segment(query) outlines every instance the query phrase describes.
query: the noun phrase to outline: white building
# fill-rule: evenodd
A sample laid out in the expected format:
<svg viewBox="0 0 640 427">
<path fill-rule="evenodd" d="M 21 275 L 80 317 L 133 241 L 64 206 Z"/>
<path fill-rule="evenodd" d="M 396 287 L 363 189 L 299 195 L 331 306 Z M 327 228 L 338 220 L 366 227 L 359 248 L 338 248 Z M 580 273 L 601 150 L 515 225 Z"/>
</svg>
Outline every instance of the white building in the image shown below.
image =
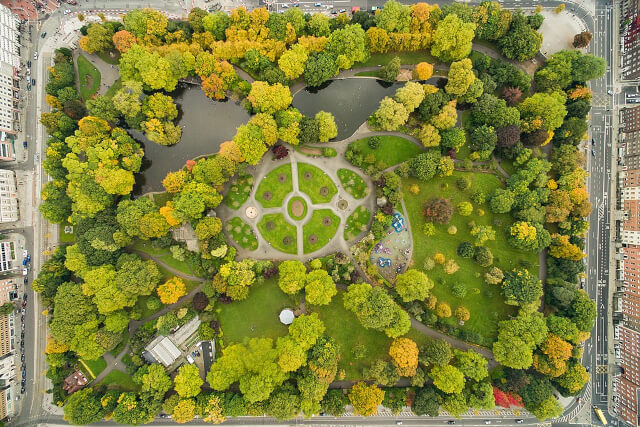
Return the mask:
<svg viewBox="0 0 640 427">
<path fill-rule="evenodd" d="M 20 266 L 20 263 L 18 261 L 18 253 L 17 242 L 13 240 L 2 240 L 0 243 L 0 273 L 8 272 L 17 270 Z"/>
<path fill-rule="evenodd" d="M 6 63 L 0 61 L 0 160 L 14 160 L 15 156 L 12 145 L 5 146 L 12 141 L 7 140 L 7 134 L 16 134 L 18 130 L 19 111 L 19 77 L 17 74 L 17 69 Z"/>
<path fill-rule="evenodd" d="M 20 68 L 20 61 L 19 22 L 20 22 L 17 16 L 12 13 L 10 9 L 0 4 L 0 62 L 5 63 L 15 68 Z"/>
<path fill-rule="evenodd" d="M 13 222 L 19 220 L 18 205 L 18 201 L 15 172 L 13 171 L 0 169 L 0 223 Z"/>
</svg>

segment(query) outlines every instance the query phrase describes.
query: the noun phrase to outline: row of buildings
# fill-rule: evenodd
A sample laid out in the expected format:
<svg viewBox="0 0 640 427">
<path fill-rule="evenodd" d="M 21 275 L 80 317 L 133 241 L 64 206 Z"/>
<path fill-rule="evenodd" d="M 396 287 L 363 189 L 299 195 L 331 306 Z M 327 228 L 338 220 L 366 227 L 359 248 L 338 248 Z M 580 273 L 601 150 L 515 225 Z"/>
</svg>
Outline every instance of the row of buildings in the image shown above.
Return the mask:
<svg viewBox="0 0 640 427">
<path fill-rule="evenodd" d="M 613 376 L 613 408 L 619 419 L 632 426 L 639 426 L 640 362 L 640 106 L 622 108 L 620 115 L 618 163 L 618 196 L 616 210 L 616 291 L 614 295 L 614 345 L 617 369 Z"/>
</svg>

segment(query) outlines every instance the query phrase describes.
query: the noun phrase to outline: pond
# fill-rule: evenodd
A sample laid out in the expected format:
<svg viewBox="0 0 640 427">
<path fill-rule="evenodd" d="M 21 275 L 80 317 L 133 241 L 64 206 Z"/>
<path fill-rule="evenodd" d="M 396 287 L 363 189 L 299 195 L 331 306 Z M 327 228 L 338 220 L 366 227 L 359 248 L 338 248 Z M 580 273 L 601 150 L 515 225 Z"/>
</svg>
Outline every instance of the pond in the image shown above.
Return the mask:
<svg viewBox="0 0 640 427">
<path fill-rule="evenodd" d="M 319 88 L 306 88 L 300 91 L 294 96 L 292 104 L 304 114 L 312 116 L 321 110 L 330 112 L 334 115 L 338 130 L 337 140 L 341 140 L 349 137 L 358 129 L 377 108 L 380 101 L 386 96 L 392 96 L 401 84 L 392 84 L 370 78 L 349 78 L 329 81 Z"/>
<path fill-rule="evenodd" d="M 233 101 L 220 102 L 212 100 L 206 97 L 199 86 L 180 87 L 171 93 L 178 107 L 179 113 L 177 124 L 182 127 L 182 137 L 179 143 L 172 146 L 163 146 L 147 140 L 142 133 L 134 130 L 129 130 L 130 134 L 143 145 L 145 155 L 141 173 L 137 175 L 136 184 L 134 188 L 134 194 L 138 195 L 154 191 L 164 191 L 162 181 L 168 172 L 177 170 L 184 166 L 186 161 L 202 155 L 217 153 L 221 143 L 232 139 L 236 132 L 236 128 L 245 123 L 249 120 L 249 115 L 241 105 Z"/>
</svg>

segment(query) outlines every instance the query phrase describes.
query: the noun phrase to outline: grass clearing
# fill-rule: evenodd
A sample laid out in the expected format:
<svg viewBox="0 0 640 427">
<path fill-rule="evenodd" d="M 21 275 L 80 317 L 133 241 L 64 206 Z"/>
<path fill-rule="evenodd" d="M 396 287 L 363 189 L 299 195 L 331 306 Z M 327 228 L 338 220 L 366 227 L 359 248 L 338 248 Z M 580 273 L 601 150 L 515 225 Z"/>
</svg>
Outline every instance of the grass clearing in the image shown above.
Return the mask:
<svg viewBox="0 0 640 427">
<path fill-rule="evenodd" d="M 303 227 L 303 248 L 305 254 L 313 252 L 325 246 L 334 236 L 340 224 L 340 218 L 330 209 L 320 209 L 313 211 L 311 218 Z"/>
<path fill-rule="evenodd" d="M 293 191 L 292 176 L 292 171 L 291 164 L 287 163 L 276 168 L 269 172 L 260 182 L 257 189 L 255 199 L 265 208 L 276 207 L 280 207 L 286 195 Z"/>
<path fill-rule="evenodd" d="M 313 204 L 329 203 L 337 193 L 337 188 L 331 177 L 319 168 L 306 163 L 297 163 L 298 175 L 299 190 L 307 194 Z"/>
<path fill-rule="evenodd" d="M 399 57 L 401 61 L 401 65 L 413 65 L 422 62 L 427 62 L 433 64 L 440 62 L 425 50 L 419 50 L 421 51 L 409 52 L 392 52 L 372 54 L 368 60 L 354 64 L 352 68 L 354 69 L 364 67 L 387 65 L 395 56 Z"/>
<path fill-rule="evenodd" d="M 98 57 L 102 59 L 105 62 L 111 65 L 118 65 L 119 63 L 120 56 L 120 52 L 115 49 L 104 52 L 100 52 L 96 53 Z"/>
<path fill-rule="evenodd" d="M 217 304 L 215 309 L 221 325 L 225 346 L 234 343 L 241 343 L 250 338 L 257 337 L 264 337 L 275 338 L 286 335 L 288 331 L 288 327 L 279 321 L 279 314 L 282 309 L 287 308 L 295 309 L 298 305 L 298 301 L 293 297 L 286 294 L 278 287 L 276 278 L 266 280 L 262 283 L 253 285 L 250 290 L 249 297 L 245 300 L 233 302 L 229 304 Z"/>
<path fill-rule="evenodd" d="M 176 194 L 165 192 L 161 192 L 163 193 L 155 193 L 151 196 L 154 202 L 159 208 L 165 206 L 167 202 L 172 201 L 175 195 Z"/>
<path fill-rule="evenodd" d="M 380 142 L 376 149 L 370 148 L 368 144 L 369 138 L 360 139 L 351 143 L 349 147 L 355 150 L 365 158 L 372 153 L 375 157 L 375 164 L 382 163 L 386 167 L 390 167 L 399 164 L 416 156 L 425 151 L 422 147 L 405 138 L 389 135 L 378 136 Z"/>
<path fill-rule="evenodd" d="M 167 255 L 159 257 L 160 261 L 161 261 L 179 271 L 186 274 L 191 275 L 194 273 L 187 262 L 178 260 L 171 255 Z"/>
<path fill-rule="evenodd" d="M 244 174 L 246 175 L 235 176 L 230 182 L 229 188 L 223 200 L 226 205 L 233 209 L 239 209 L 246 201 L 249 197 L 251 192 L 254 181 L 254 177 L 249 174 Z"/>
<path fill-rule="evenodd" d="M 106 94 L 105 92 L 105 97 L 112 98 L 118 90 L 122 88 L 122 82 L 120 78 L 118 78 L 111 87 L 108 88 Z"/>
<path fill-rule="evenodd" d="M 507 244 L 507 230 L 514 220 L 507 214 L 493 214 L 486 204 L 478 205 L 471 201 L 470 194 L 477 190 L 482 190 L 487 195 L 502 185 L 496 175 L 485 173 L 475 173 L 455 171 L 451 177 L 435 178 L 425 183 L 413 178 L 403 180 L 403 187 L 407 189 L 410 184 L 419 184 L 420 192 L 418 196 L 406 194 L 404 200 L 411 226 L 413 241 L 413 260 L 415 268 L 422 269 L 427 258 L 432 257 L 437 253 L 442 253 L 447 259 L 454 259 L 461 269 L 451 275 L 447 275 L 441 266 L 437 265 L 426 274 L 436 283 L 433 292 L 439 301 L 446 302 L 451 306 L 452 311 L 460 305 L 464 306 L 471 312 L 471 318 L 460 328 L 477 333 L 482 337 L 483 345 L 488 346 L 495 340 L 497 332 L 497 323 L 515 312 L 515 307 L 505 305 L 499 286 L 485 284 L 483 277 L 488 268 L 483 268 L 472 260 L 458 256 L 456 251 L 459 244 L 464 241 L 473 243 L 474 237 L 470 235 L 469 221 L 473 221 L 478 225 L 491 225 L 496 232 L 496 240 L 484 244 L 493 252 L 495 266 L 507 271 L 519 266 L 527 266 L 534 274 L 538 274 L 538 259 L 537 254 L 520 251 Z M 449 198 L 454 207 L 462 201 L 468 201 L 474 204 L 474 213 L 466 218 L 454 212 L 451 222 L 445 225 L 436 224 L 436 234 L 427 238 L 422 231 L 425 221 L 422 214 L 424 202 L 434 197 Z M 471 178 L 472 186 L 469 190 L 461 191 L 456 185 L 456 179 L 466 175 Z M 463 284 L 467 294 L 461 297 L 453 294 L 452 289 L 453 284 Z M 452 225 L 458 229 L 455 235 L 448 234 L 447 228 Z M 457 326 L 457 320 L 453 316 L 445 322 Z M 478 207 L 484 211 L 484 215 L 478 214 Z"/>
<path fill-rule="evenodd" d="M 81 370 L 93 379 L 94 379 L 107 367 L 107 363 L 102 357 L 94 360 L 90 360 L 78 359 L 83 369 Z"/>
<path fill-rule="evenodd" d="M 100 384 L 107 387 L 109 389 L 114 389 L 130 391 L 136 391 L 139 389 L 139 385 L 134 382 L 131 376 L 123 372 L 114 369 L 110 372 L 105 377 Z"/>
<path fill-rule="evenodd" d="M 85 57 L 81 53 L 77 59 L 77 65 L 79 77 L 79 89 L 81 97 L 86 101 L 96 94 L 100 86 L 101 79 L 101 75 L 97 68 Z"/>
<path fill-rule="evenodd" d="M 344 233 L 344 239 L 348 241 L 354 238 L 359 235 L 363 231 L 365 231 L 371 217 L 371 212 L 364 206 L 360 206 L 347 218 Z"/>
<path fill-rule="evenodd" d="M 258 228 L 264 239 L 271 244 L 272 247 L 282 252 L 290 254 L 297 254 L 297 227 L 291 224 L 285 219 L 283 214 L 279 213 L 275 214 L 265 214 L 258 224 Z"/>
<path fill-rule="evenodd" d="M 244 249 L 253 250 L 257 249 L 258 245 L 257 239 L 251 226 L 238 217 L 234 217 L 227 222 L 226 227 L 227 230 L 235 242 Z"/>
<path fill-rule="evenodd" d="M 130 248 L 138 251 L 143 252 L 149 255 L 158 257 L 170 254 L 169 249 L 163 248 L 157 248 L 152 245 L 149 241 L 140 240 L 136 240 Z"/>
<path fill-rule="evenodd" d="M 65 232 L 65 228 L 70 227 L 72 231 L 74 229 L 73 225 L 66 221 L 59 225 L 59 240 L 64 243 L 71 243 L 75 241 L 75 234 L 73 231 L 69 233 Z"/>
<path fill-rule="evenodd" d="M 349 169 L 339 169 L 337 172 L 338 177 L 340 180 L 341 184 L 346 191 L 356 199 L 361 199 L 369 194 L 369 187 L 361 176 L 355 172 Z"/>
</svg>

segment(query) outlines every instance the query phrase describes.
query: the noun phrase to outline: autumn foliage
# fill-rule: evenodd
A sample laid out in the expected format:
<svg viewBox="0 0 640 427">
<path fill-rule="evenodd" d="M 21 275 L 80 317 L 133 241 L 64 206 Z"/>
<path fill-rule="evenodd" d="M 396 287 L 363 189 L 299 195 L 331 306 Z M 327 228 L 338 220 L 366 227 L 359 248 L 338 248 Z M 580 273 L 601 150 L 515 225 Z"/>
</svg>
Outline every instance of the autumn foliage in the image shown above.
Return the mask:
<svg viewBox="0 0 640 427">
<path fill-rule="evenodd" d="M 494 397 L 496 406 L 499 407 L 509 408 L 510 407 L 523 407 L 522 398 L 518 395 L 504 392 L 497 387 L 493 387 Z"/>
<path fill-rule="evenodd" d="M 389 350 L 389 354 L 392 358 L 397 371 L 400 376 L 408 377 L 412 377 L 416 374 L 416 370 L 418 365 L 418 348 L 416 343 L 410 339 L 406 338 L 396 338 L 392 343 Z"/>
<path fill-rule="evenodd" d="M 186 286 L 180 277 L 173 277 L 157 288 L 157 293 L 160 299 L 163 304 L 172 304 L 178 301 L 182 296 L 186 295 Z"/>
</svg>

